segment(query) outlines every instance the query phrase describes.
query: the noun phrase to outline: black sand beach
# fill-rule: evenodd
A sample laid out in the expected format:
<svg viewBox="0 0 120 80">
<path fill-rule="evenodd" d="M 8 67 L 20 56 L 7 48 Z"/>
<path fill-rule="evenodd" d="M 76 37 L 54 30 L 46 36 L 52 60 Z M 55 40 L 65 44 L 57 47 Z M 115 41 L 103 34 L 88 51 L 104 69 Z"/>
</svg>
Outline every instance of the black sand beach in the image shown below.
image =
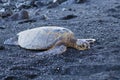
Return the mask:
<svg viewBox="0 0 120 80">
<path fill-rule="evenodd" d="M 10 15 L 10 14 L 6 16 L 0 15 L 0 80 L 120 80 L 120 1 L 118 0 L 81 0 L 81 2 L 76 2 L 73 0 L 62 0 L 54 5 L 51 1 L 53 0 L 34 0 L 32 1 L 36 4 L 30 4 L 30 6 L 26 6 L 18 7 L 18 9 L 15 8 L 12 15 Z M 33 57 L 34 53 L 38 52 L 40 51 L 36 51 L 26 50 L 17 46 L 11 46 L 5 45 L 3 44 L 5 40 L 11 37 L 13 37 L 19 32 L 24 30 L 33 28 L 37 27 L 41 27 L 42 26 L 61 26 L 69 29 L 73 31 L 75 34 L 77 38 L 95 38 L 96 40 L 95 44 L 93 44 L 89 50 L 81 51 L 75 50 L 77 49 L 68 48 L 66 52 L 60 55 L 51 56 L 49 57 L 41 58 L 38 56 Z M 22 9 L 26 10 L 28 12 L 28 16 L 24 15 L 25 20 L 21 17 L 17 16 L 19 18 L 12 18 L 10 17 L 15 13 L 19 13 Z M 2 6 L 7 2 L 1 2 L 4 0 L 0 0 L 0 7 L 4 9 Z M 35 3 L 34 1 L 44 1 L 42 2 L 37 2 Z M 17 0 L 13 0 L 13 2 L 17 2 L 16 1 Z M 27 1 L 31 1 L 33 0 L 25 0 Z M 17 1 L 18 2 L 19 5 L 19 0 Z"/>
</svg>

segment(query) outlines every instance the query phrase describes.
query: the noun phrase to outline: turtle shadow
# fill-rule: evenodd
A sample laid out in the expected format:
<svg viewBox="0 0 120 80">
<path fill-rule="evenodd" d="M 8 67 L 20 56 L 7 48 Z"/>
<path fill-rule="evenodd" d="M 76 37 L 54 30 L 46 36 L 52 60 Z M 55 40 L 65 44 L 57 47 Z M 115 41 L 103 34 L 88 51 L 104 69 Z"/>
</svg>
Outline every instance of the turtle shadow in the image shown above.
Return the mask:
<svg viewBox="0 0 120 80">
<path fill-rule="evenodd" d="M 94 49 L 92 50 L 93 49 L 87 50 L 82 50 L 84 51 L 74 49 L 72 48 L 68 48 L 68 50 L 61 55 L 67 58 L 83 58 L 89 56 L 94 55 Z"/>
</svg>

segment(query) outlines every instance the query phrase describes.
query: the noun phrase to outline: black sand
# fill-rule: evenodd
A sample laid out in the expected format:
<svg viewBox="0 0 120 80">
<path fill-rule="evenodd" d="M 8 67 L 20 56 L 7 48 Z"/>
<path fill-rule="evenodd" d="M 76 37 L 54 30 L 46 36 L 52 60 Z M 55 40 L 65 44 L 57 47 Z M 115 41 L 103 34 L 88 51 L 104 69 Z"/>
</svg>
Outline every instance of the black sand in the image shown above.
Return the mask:
<svg viewBox="0 0 120 80">
<path fill-rule="evenodd" d="M 38 17 L 43 14 L 47 14 L 48 18 L 47 20 L 38 20 L 38 18 L 34 18 L 37 16 L 32 15 L 32 12 L 36 11 L 35 10 L 35 8 L 26 9 L 29 11 L 32 11 L 30 17 L 35 19 L 36 21 L 19 24 L 20 21 L 12 21 L 0 22 L 0 80 L 120 80 L 120 1 L 118 0 L 89 0 L 85 2 L 80 4 L 73 3 L 71 4 L 62 4 L 54 8 L 48 9 L 46 8 L 38 12 Z M 4 40 L 5 40 L 11 37 L 15 36 L 15 34 L 23 30 L 43 26 L 48 26 L 50 25 L 61 26 L 70 29 L 75 33 L 77 38 L 94 38 L 97 40 L 95 44 L 92 45 L 90 50 L 83 51 L 79 51 L 74 49 L 68 48 L 67 52 L 63 53 L 63 54 L 45 58 L 40 58 L 39 56 L 33 57 L 32 56 L 33 54 L 40 51 L 32 51 L 23 49 L 18 46 L 11 46 L 5 45 L 3 44 Z M 71 14 L 78 16 L 71 19 L 62 20 L 65 19 L 62 17 L 69 15 L 73 15 Z M 49 13 L 45 13 L 48 12 L 49 10 Z"/>
</svg>

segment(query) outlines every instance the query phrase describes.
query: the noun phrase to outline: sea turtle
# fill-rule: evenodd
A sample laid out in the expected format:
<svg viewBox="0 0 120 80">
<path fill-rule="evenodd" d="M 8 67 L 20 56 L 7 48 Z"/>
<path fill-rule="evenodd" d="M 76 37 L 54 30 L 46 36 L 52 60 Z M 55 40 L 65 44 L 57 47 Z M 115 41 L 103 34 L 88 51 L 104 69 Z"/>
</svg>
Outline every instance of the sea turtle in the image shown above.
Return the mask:
<svg viewBox="0 0 120 80">
<path fill-rule="evenodd" d="M 19 32 L 16 37 L 12 38 L 9 39 L 4 42 L 4 44 L 13 45 L 18 45 L 23 48 L 33 50 L 48 50 L 43 52 L 37 53 L 35 54 L 39 55 L 49 55 L 47 54 L 51 55 L 60 54 L 66 51 L 67 47 L 72 47 L 79 50 L 85 50 L 90 48 L 90 43 L 94 43 L 95 41 L 95 39 L 76 39 L 73 32 L 70 30 L 66 28 L 55 26 L 45 26 L 41 27 L 30 29 L 23 31 Z"/>
</svg>

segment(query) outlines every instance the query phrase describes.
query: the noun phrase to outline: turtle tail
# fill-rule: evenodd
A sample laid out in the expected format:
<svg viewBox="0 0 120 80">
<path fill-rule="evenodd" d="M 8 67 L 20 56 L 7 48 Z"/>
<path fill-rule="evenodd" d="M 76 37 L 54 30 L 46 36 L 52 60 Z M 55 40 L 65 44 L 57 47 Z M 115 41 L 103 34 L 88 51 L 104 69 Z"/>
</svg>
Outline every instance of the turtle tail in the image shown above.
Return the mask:
<svg viewBox="0 0 120 80">
<path fill-rule="evenodd" d="M 18 36 L 14 37 L 13 37 L 4 41 L 4 44 L 9 45 L 18 45 Z"/>
</svg>

